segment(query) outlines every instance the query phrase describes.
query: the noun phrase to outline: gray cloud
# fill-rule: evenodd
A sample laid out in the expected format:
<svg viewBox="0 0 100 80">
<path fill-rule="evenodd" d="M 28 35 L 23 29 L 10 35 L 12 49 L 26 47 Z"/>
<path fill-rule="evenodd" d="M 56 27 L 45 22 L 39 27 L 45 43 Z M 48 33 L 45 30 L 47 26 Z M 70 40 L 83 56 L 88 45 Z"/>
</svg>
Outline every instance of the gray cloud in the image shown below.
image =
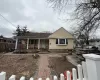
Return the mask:
<svg viewBox="0 0 100 80">
<path fill-rule="evenodd" d="M 60 27 L 62 27 L 62 26 L 66 28 L 67 29 L 69 29 L 70 25 L 69 27 L 69 23 L 66 22 L 65 24 L 64 22 L 60 20 L 63 16 L 63 18 L 67 17 L 70 18 L 69 15 L 64 14 L 58 15 L 58 14 L 54 12 L 52 8 L 48 6 L 48 2 L 47 4 L 46 0 L 0 0 L 0 13 L 4 16 L 14 24 L 17 26 L 18 24 L 22 26 L 27 25 L 30 30 L 33 31 L 54 31 Z M 15 27 L 10 24 L 1 17 L 0 18 L 0 22 L 1 20 L 0 25 L 1 25 L 0 28 L 0 34 L 4 34 L 6 36 L 13 36 L 11 35 L 12 33 L 15 29 Z M 67 11 L 70 11 L 68 12 L 72 11 L 73 8 L 69 7 L 68 7 Z M 7 30 L 5 31 L 3 33 L 3 30 Z M 4 27 L 1 27 L 2 26 Z"/>
<path fill-rule="evenodd" d="M 7 37 L 11 37 L 13 32 L 13 31 L 8 28 L 2 27 L 0 25 L 0 35 L 6 36 Z"/>
</svg>

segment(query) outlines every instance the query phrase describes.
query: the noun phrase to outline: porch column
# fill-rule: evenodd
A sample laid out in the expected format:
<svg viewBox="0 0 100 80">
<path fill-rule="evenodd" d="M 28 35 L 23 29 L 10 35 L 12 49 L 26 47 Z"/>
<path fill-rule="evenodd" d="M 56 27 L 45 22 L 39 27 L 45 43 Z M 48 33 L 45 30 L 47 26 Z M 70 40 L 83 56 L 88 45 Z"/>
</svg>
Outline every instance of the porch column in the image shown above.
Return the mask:
<svg viewBox="0 0 100 80">
<path fill-rule="evenodd" d="M 16 38 L 15 49 L 17 49 L 18 42 L 18 38 Z"/>
<path fill-rule="evenodd" d="M 86 60 L 86 66 L 87 70 L 88 80 L 100 80 L 100 55 L 92 54 L 85 54 L 83 55 Z"/>
<path fill-rule="evenodd" d="M 38 39 L 38 49 L 40 49 L 40 39 Z"/>
<path fill-rule="evenodd" d="M 28 50 L 29 42 L 29 38 L 27 38 L 27 48 Z"/>
</svg>

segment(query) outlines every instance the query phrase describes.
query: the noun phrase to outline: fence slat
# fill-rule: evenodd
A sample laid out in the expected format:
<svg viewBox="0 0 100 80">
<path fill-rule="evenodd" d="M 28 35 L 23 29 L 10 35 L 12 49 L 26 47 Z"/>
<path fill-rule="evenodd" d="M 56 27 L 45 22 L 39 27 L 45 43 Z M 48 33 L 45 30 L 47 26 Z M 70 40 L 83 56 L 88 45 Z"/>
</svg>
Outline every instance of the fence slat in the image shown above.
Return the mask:
<svg viewBox="0 0 100 80">
<path fill-rule="evenodd" d="M 15 80 L 15 77 L 17 76 L 13 75 L 8 79 L 11 80 Z"/>
<path fill-rule="evenodd" d="M 75 68 L 73 68 L 72 71 L 73 80 L 77 80 L 77 73 Z"/>
<path fill-rule="evenodd" d="M 33 76 L 32 78 L 31 76 L 30 80 L 34 80 Z"/>
<path fill-rule="evenodd" d="M 82 66 L 83 70 L 84 80 L 87 80 L 88 77 L 87 74 L 86 62 L 82 61 Z"/>
<path fill-rule="evenodd" d="M 0 80 L 5 80 L 6 76 L 6 72 L 1 72 L 0 75 Z"/>
<path fill-rule="evenodd" d="M 46 80 L 50 80 L 50 78 L 46 78 Z"/>
<path fill-rule="evenodd" d="M 68 70 L 67 73 L 67 80 L 71 80 L 71 74 Z"/>
<path fill-rule="evenodd" d="M 83 80 L 82 70 L 82 66 L 79 64 L 78 66 L 77 64 L 78 72 L 78 76 L 79 80 Z"/>
<path fill-rule="evenodd" d="M 42 80 L 42 78 L 38 78 L 38 80 Z"/>
<path fill-rule="evenodd" d="M 23 76 L 19 79 L 21 80 L 25 80 L 25 77 Z"/>
<path fill-rule="evenodd" d="M 53 80 L 58 80 L 56 75 L 55 77 L 54 75 Z"/>
<path fill-rule="evenodd" d="M 60 80 L 64 80 L 64 76 L 61 72 L 60 76 Z"/>
</svg>

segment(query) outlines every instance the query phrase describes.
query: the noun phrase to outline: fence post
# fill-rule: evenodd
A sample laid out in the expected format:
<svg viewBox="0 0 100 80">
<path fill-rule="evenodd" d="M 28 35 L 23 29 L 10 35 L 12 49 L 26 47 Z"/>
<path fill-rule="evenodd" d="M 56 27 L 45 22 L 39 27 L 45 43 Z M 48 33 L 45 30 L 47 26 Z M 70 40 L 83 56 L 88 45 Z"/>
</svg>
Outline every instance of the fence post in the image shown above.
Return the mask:
<svg viewBox="0 0 100 80">
<path fill-rule="evenodd" d="M 42 78 L 38 78 L 38 80 L 42 80 Z"/>
<path fill-rule="evenodd" d="M 83 54 L 83 55 L 86 60 L 86 64 L 88 77 L 88 80 L 100 80 L 100 55 L 92 54 Z"/>
<path fill-rule="evenodd" d="M 64 80 L 64 76 L 61 72 L 60 76 L 60 80 Z"/>
<path fill-rule="evenodd" d="M 72 71 L 73 80 L 77 80 L 77 73 L 75 68 L 73 68 Z"/>
<path fill-rule="evenodd" d="M 56 75 L 55 77 L 54 75 L 53 80 L 58 80 Z"/>
<path fill-rule="evenodd" d="M 19 79 L 21 80 L 25 80 L 25 77 L 23 76 Z"/>
<path fill-rule="evenodd" d="M 86 63 L 87 62 L 82 61 L 82 66 L 83 70 L 84 80 L 88 80 L 87 72 Z"/>
<path fill-rule="evenodd" d="M 32 78 L 31 76 L 30 80 L 34 80 L 33 76 Z"/>
<path fill-rule="evenodd" d="M 50 78 L 46 78 L 46 80 L 50 80 Z"/>
<path fill-rule="evenodd" d="M 5 80 L 6 76 L 6 72 L 1 72 L 0 75 L 0 80 Z"/>
<path fill-rule="evenodd" d="M 78 72 L 78 76 L 79 80 L 83 80 L 82 68 L 83 67 L 79 64 L 78 66 L 77 64 Z"/>
<path fill-rule="evenodd" d="M 8 79 L 11 80 L 15 80 L 15 75 L 13 75 Z"/>
<path fill-rule="evenodd" d="M 67 80 L 71 80 L 71 74 L 68 70 L 67 73 Z"/>
</svg>

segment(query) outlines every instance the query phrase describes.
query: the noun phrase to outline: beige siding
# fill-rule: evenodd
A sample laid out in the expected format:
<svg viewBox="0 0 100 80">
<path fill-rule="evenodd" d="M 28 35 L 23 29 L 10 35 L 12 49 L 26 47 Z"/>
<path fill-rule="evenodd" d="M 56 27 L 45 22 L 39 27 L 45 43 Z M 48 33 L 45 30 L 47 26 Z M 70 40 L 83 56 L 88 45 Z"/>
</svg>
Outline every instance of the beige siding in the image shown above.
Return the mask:
<svg viewBox="0 0 100 80">
<path fill-rule="evenodd" d="M 71 35 L 73 34 L 71 34 L 62 27 L 49 36 L 49 38 L 75 38 Z"/>
<path fill-rule="evenodd" d="M 49 49 L 73 49 L 74 44 L 73 41 L 75 40 L 71 39 L 68 39 L 68 45 L 57 45 L 56 43 L 56 39 L 49 39 Z"/>
</svg>

